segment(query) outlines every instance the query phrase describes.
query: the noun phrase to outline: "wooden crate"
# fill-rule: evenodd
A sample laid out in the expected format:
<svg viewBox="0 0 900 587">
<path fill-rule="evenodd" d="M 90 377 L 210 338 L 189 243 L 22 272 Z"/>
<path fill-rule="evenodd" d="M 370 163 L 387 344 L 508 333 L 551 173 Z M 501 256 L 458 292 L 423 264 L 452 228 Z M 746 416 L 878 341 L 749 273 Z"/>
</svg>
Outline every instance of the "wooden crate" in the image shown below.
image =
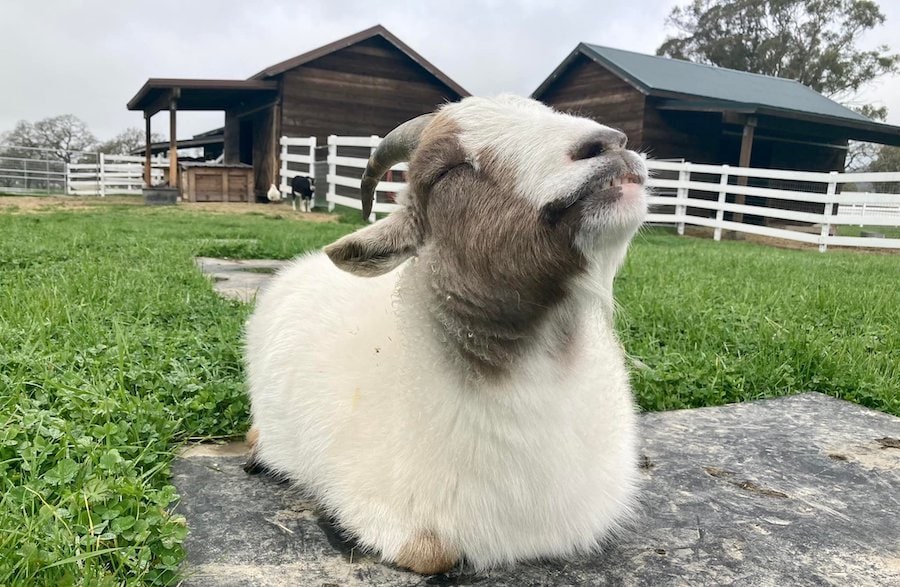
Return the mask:
<svg viewBox="0 0 900 587">
<path fill-rule="evenodd" d="M 230 165 L 187 163 L 182 166 L 180 177 L 182 196 L 185 201 L 194 202 L 240 202 L 253 203 L 254 199 L 253 167 L 246 165 Z"/>
</svg>

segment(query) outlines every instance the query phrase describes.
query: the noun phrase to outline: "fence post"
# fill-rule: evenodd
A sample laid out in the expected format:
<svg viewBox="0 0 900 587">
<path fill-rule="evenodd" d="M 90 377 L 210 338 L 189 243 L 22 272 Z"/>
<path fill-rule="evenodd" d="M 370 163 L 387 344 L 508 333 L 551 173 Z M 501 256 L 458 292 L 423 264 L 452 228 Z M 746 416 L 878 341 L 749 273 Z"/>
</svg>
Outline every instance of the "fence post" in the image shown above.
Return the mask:
<svg viewBox="0 0 900 587">
<path fill-rule="evenodd" d="M 28 160 L 25 160 L 24 163 L 23 167 L 24 183 L 24 189 L 25 193 L 28 193 Z"/>
<path fill-rule="evenodd" d="M 282 198 L 286 197 L 289 187 L 286 173 L 288 169 L 288 162 L 284 159 L 288 153 L 287 139 L 286 135 L 279 138 L 280 152 L 280 160 L 281 164 L 280 168 L 278 188 L 281 193 Z"/>
<path fill-rule="evenodd" d="M 681 218 L 677 225 L 677 231 L 678 235 L 684 235 L 685 225 L 684 218 L 686 215 L 687 206 L 683 203 L 680 204 L 676 203 L 676 219 Z M 690 163 L 685 161 L 682 165 L 678 178 L 679 184 L 690 182 Z M 688 187 L 679 185 L 676 192 L 676 202 L 686 200 L 688 196 Z"/>
<path fill-rule="evenodd" d="M 367 220 L 370 223 L 374 223 L 376 220 L 375 206 L 378 200 L 378 196 L 377 183 L 376 185 L 376 189 L 373 195 L 373 208 L 371 213 Z M 373 151 L 377 148 L 381 141 L 381 138 L 377 135 L 370 135 L 370 152 L 369 156 L 370 158 Z"/>
<path fill-rule="evenodd" d="M 722 168 L 720 182 L 720 189 L 717 200 L 718 206 L 716 210 L 716 219 L 714 233 L 714 240 L 718 241 L 721 240 L 722 228 L 722 224 L 724 220 L 724 206 L 726 202 L 728 178 L 729 165 L 722 165 Z"/>
<path fill-rule="evenodd" d="M 315 185 L 317 179 L 316 172 L 316 154 L 315 154 L 317 143 L 317 139 L 314 135 L 308 138 L 308 145 L 309 161 L 308 165 L 309 169 L 309 175 L 312 179 L 313 184 Z M 315 200 L 315 194 L 313 199 Z"/>
<path fill-rule="evenodd" d="M 823 220 L 819 243 L 819 252 L 827 252 L 827 242 L 830 234 L 831 224 L 831 219 L 833 215 L 833 208 L 835 199 L 838 172 L 832 170 L 829 174 L 829 180 L 826 195 L 826 200 Z"/>
<path fill-rule="evenodd" d="M 329 212 L 333 212 L 335 208 L 334 200 L 336 196 L 336 185 L 334 179 L 337 175 L 335 160 L 337 156 L 337 135 L 329 135 L 327 142 L 328 144 L 328 152 L 327 161 L 329 170 L 327 179 L 328 183 L 328 190 L 326 198 Z"/>
<path fill-rule="evenodd" d="M 105 175 L 105 154 L 100 152 L 99 157 L 99 171 L 98 176 L 99 190 L 99 194 L 102 198 L 106 196 Z"/>
</svg>

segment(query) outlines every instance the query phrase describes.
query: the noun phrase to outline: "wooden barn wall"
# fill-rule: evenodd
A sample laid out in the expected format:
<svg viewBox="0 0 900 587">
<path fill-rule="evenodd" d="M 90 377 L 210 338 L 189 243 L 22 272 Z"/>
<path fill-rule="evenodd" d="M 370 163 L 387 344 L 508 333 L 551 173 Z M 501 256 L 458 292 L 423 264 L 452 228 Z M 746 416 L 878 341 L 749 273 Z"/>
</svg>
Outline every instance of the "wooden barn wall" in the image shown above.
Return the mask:
<svg viewBox="0 0 900 587">
<path fill-rule="evenodd" d="M 721 159 L 720 147 L 722 128 L 721 115 L 717 113 L 663 111 L 656 109 L 656 100 L 648 98 L 644 114 L 644 127 L 642 148 L 649 156 L 659 159 L 683 159 L 691 162 L 713 164 L 726 163 L 737 164 L 737 158 L 732 162 Z"/>
<path fill-rule="evenodd" d="M 320 144 L 325 144 L 328 135 L 384 135 L 403 121 L 431 111 L 444 102 L 457 100 L 461 97 L 381 37 L 373 37 L 288 71 L 282 74 L 282 98 L 281 133 L 288 136 L 316 136 Z"/>
<path fill-rule="evenodd" d="M 640 148 L 643 141 L 643 120 L 645 99 L 643 94 L 616 75 L 583 55 L 579 55 L 560 77 L 551 84 L 538 98 L 543 102 L 565 112 L 594 119 L 603 124 L 622 130 L 628 136 L 630 148 Z"/>
</svg>

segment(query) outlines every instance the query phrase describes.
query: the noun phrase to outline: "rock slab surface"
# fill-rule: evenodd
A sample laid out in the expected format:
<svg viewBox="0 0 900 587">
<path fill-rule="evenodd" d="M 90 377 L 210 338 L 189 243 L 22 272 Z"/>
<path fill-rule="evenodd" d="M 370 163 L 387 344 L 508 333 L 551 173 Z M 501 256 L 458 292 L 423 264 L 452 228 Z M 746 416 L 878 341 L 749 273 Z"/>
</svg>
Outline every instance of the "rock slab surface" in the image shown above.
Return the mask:
<svg viewBox="0 0 900 587">
<path fill-rule="evenodd" d="M 243 472 L 244 448 L 242 444 L 190 447 L 174 465 L 175 483 L 183 497 L 177 510 L 188 518 L 186 585 L 216 587 L 246 586 L 443 585 L 524 586 L 553 585 L 743 585 L 839 585 L 872 586 L 900 585 L 900 419 L 813 392 L 784 398 L 717 407 L 642 415 L 642 469 L 645 479 L 638 516 L 619 536 L 594 555 L 566 561 L 535 561 L 508 569 L 476 574 L 462 568 L 452 574 L 423 577 L 385 565 L 347 545 L 291 485 Z"/>
</svg>

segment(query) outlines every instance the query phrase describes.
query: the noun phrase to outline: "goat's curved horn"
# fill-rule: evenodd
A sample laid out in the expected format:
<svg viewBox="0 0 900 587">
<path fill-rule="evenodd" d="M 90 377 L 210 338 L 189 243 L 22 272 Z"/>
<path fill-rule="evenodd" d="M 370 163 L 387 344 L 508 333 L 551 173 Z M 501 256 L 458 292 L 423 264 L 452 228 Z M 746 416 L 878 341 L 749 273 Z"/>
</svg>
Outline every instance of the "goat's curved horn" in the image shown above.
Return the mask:
<svg viewBox="0 0 900 587">
<path fill-rule="evenodd" d="M 360 193 L 362 204 L 362 214 L 364 219 L 368 218 L 371 213 L 374 201 L 375 191 L 381 177 L 395 164 L 408 161 L 412 153 L 418 145 L 422 133 L 433 117 L 434 113 L 429 113 L 410 120 L 400 125 L 386 135 L 369 159 L 361 181 Z"/>
</svg>

